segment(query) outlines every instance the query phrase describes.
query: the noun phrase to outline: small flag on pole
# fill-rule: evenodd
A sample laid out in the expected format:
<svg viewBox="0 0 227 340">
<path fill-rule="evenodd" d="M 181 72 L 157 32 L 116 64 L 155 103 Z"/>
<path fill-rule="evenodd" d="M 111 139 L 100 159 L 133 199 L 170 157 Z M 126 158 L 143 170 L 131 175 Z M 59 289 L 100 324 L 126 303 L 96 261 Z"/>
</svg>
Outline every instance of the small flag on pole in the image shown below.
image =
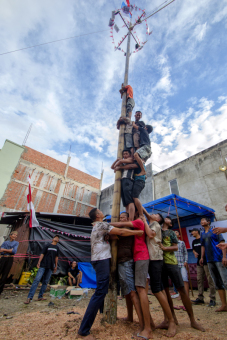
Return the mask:
<svg viewBox="0 0 227 340">
<path fill-rule="evenodd" d="M 30 215 L 29 226 L 30 228 L 34 227 L 38 227 L 39 225 L 39 224 L 36 218 L 34 206 L 32 202 L 31 189 L 31 179 L 30 174 L 27 179 L 28 179 L 28 183 L 29 183 L 28 187 L 27 202 L 28 200 L 27 210 L 30 211 Z"/>
</svg>

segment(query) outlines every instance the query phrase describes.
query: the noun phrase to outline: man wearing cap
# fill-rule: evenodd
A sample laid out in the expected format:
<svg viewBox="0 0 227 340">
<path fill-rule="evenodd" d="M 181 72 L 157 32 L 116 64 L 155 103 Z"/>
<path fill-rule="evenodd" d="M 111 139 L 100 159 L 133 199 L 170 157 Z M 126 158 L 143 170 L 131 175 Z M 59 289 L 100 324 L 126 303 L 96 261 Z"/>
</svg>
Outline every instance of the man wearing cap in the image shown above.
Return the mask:
<svg viewBox="0 0 227 340">
<path fill-rule="evenodd" d="M 206 259 L 204 256 L 203 266 L 200 266 L 199 262 L 201 258 L 201 243 L 200 232 L 198 228 L 193 228 L 193 229 L 189 231 L 195 239 L 193 240 L 192 245 L 193 253 L 195 257 L 196 259 L 197 257 L 197 273 L 198 293 L 198 297 L 196 300 L 192 300 L 193 303 L 197 305 L 202 304 L 204 304 L 204 276 L 206 275 L 208 282 L 210 290 L 210 302 L 208 306 L 212 307 L 216 306 L 216 292 L 214 283 L 210 275 L 209 269 L 207 263 Z"/>
</svg>

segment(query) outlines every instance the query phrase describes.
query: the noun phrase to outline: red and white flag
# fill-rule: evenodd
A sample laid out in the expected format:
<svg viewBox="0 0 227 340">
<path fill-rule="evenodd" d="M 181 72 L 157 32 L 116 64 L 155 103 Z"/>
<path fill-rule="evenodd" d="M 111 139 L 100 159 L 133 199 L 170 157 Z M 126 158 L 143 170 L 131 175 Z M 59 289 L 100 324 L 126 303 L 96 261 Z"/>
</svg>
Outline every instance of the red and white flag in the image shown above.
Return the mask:
<svg viewBox="0 0 227 340">
<path fill-rule="evenodd" d="M 39 224 L 36 218 L 34 206 L 32 202 L 31 187 L 31 179 L 30 174 L 27 179 L 28 179 L 28 183 L 29 183 L 28 187 L 27 202 L 28 200 L 27 210 L 30 211 L 30 215 L 29 226 L 30 228 L 34 227 L 38 227 L 39 225 Z"/>
</svg>

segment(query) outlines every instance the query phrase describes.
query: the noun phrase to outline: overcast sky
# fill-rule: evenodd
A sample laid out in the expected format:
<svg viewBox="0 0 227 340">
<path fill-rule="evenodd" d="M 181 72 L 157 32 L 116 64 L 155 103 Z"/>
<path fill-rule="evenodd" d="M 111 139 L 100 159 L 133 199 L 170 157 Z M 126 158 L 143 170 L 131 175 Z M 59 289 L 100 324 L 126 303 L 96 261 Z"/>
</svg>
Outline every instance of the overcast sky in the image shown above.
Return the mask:
<svg viewBox="0 0 227 340">
<path fill-rule="evenodd" d="M 121 7 L 121 1 L 88 0 L 84 1 L 42 0 L 2 0 L 0 4 L 0 54 L 17 49 L 50 41 L 103 30 L 107 31 L 71 39 L 0 56 L 0 149 L 7 138 L 21 145 L 31 122 L 33 126 L 26 145 L 66 163 L 70 144 L 72 153 L 71 165 L 99 178 L 103 161 L 104 173 L 103 188 L 113 183 L 114 177 L 110 167 L 117 154 L 118 131 L 115 126 L 121 111 L 121 102 L 119 90 L 124 78 L 125 57 L 121 51 L 115 51 L 108 25 L 111 11 Z M 226 37 L 227 19 L 227 0 L 177 0 L 147 21 L 151 34 L 148 41 L 142 50 L 131 55 L 130 62 L 129 83 L 134 88 L 135 110 L 142 110 L 143 120 L 154 127 L 151 137 L 153 155 L 148 163 L 152 162 L 154 170 L 160 171 L 225 139 L 227 135 L 227 41 Z M 136 4 L 149 13 L 165 0 L 144 1 L 139 0 Z M 114 32 L 114 38 L 117 43 L 126 34 L 117 16 L 116 20 L 120 29 L 119 33 Z M 139 25 L 137 32 L 140 41 L 145 41 L 146 26 Z M 132 40 L 131 49 L 133 53 L 135 45 Z"/>
</svg>

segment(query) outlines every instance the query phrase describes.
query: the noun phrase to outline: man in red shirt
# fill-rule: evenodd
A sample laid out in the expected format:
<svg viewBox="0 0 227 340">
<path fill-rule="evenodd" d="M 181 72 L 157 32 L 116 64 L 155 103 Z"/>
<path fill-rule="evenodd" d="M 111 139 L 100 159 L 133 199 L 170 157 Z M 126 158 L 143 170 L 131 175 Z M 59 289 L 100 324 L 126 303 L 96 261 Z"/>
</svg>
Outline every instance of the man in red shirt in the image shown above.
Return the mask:
<svg viewBox="0 0 227 340">
<path fill-rule="evenodd" d="M 132 131 L 133 128 L 131 118 L 133 109 L 135 105 L 135 103 L 133 97 L 133 90 L 131 86 L 130 85 L 124 86 L 122 83 L 122 87 L 119 91 L 121 94 L 121 98 L 124 92 L 126 92 L 127 99 L 126 100 L 126 116 L 124 117 L 120 117 L 117 123 L 117 129 L 120 129 L 120 124 L 125 124 L 124 138 L 125 142 L 124 145 L 124 149 L 127 149 L 131 151 L 132 157 L 134 152 L 134 147 Z"/>
<path fill-rule="evenodd" d="M 129 85 L 124 86 L 122 83 L 122 87 L 119 91 L 121 94 L 121 99 L 122 97 L 124 92 L 126 92 L 127 99 L 126 100 L 126 117 L 129 117 L 130 121 L 131 119 L 132 113 L 133 107 L 134 109 L 135 103 L 133 97 L 133 90 L 131 86 Z"/>
<path fill-rule="evenodd" d="M 134 244 L 133 257 L 135 264 L 135 284 L 137 292 L 138 293 L 142 310 L 144 326 L 137 335 L 141 337 L 147 338 L 149 339 L 152 335 L 152 328 L 154 331 L 155 326 L 150 314 L 149 307 L 149 302 L 148 297 L 146 291 L 146 281 L 148 272 L 149 262 L 149 254 L 146 243 L 146 236 L 145 231 L 142 236 L 134 236 Z M 143 221 L 140 218 L 130 222 L 111 222 L 111 225 L 115 227 L 129 227 L 133 228 L 137 230 L 145 230 L 145 226 Z"/>
</svg>

